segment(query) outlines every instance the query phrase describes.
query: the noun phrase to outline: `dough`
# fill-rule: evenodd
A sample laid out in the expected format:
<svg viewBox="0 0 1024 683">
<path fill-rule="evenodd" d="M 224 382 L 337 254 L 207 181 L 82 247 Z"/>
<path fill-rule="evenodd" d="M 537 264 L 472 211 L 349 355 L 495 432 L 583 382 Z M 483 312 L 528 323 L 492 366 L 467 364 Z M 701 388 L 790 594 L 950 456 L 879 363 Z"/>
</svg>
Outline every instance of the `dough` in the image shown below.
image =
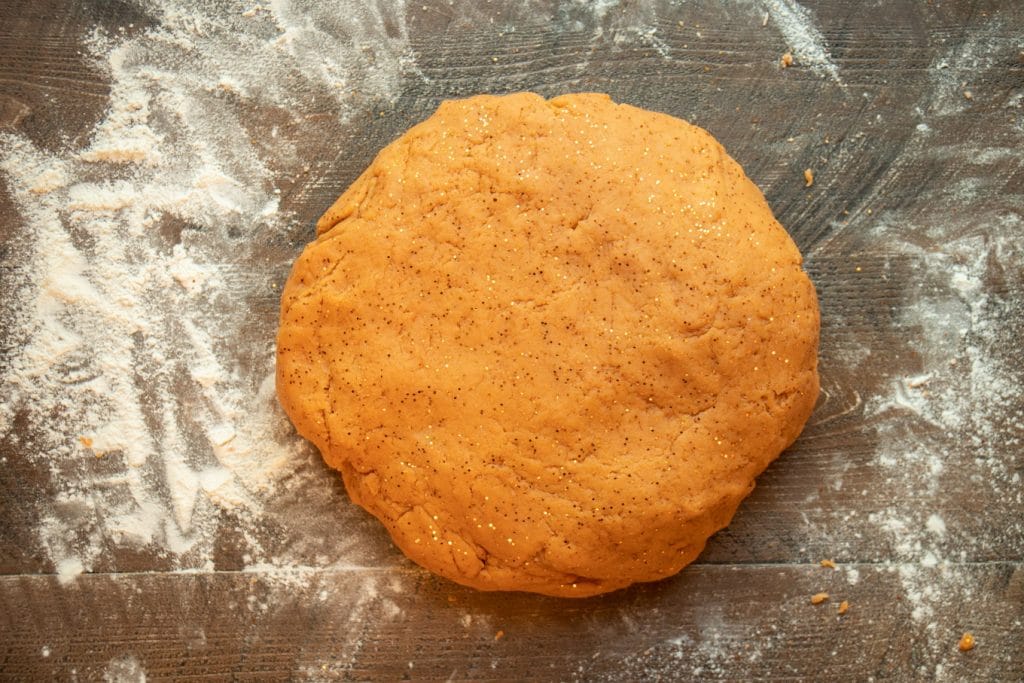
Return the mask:
<svg viewBox="0 0 1024 683">
<path fill-rule="evenodd" d="M 278 397 L 297 428 L 342 475 L 351 499 L 381 520 L 401 550 L 416 563 L 456 582 L 486 590 L 522 590 L 560 596 L 587 596 L 670 576 L 695 559 L 711 534 L 725 526 L 764 468 L 796 438 L 812 410 L 819 388 L 816 368 L 819 316 L 814 288 L 801 267 L 801 255 L 752 182 L 707 132 L 672 117 L 614 103 L 604 94 L 567 95 L 547 100 L 531 93 L 450 101 L 386 148 L 318 222 L 318 237 L 298 257 L 283 294 L 277 361 Z"/>
</svg>

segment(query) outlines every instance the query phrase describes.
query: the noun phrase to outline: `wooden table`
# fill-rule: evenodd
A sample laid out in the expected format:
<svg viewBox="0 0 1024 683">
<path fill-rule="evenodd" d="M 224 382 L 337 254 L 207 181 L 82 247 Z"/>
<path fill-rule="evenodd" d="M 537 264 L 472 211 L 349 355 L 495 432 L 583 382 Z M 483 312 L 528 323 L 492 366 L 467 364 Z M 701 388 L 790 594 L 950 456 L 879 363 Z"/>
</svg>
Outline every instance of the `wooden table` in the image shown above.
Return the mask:
<svg viewBox="0 0 1024 683">
<path fill-rule="evenodd" d="M 93 476 L 104 459 L 49 460 L 36 423 L 23 411 L 0 438 L 0 678 L 11 680 L 213 680 L 512 680 L 1024 680 L 1024 362 L 1024 5 L 1018 2 L 916 1 L 851 3 L 840 0 L 697 3 L 532 3 L 417 0 L 406 8 L 353 2 L 310 15 L 343 46 L 353 17 L 397 53 L 367 43 L 343 101 L 294 84 L 303 118 L 261 109 L 243 92 L 225 106 L 260 135 L 273 129 L 288 145 L 255 135 L 253 145 L 274 176 L 285 230 L 253 230 L 221 285 L 248 317 L 229 344 L 230 370 L 257 383 L 268 371 L 279 287 L 317 217 L 388 141 L 429 114 L 441 100 L 486 91 L 604 91 L 619 101 L 678 115 L 710 130 L 748 171 L 803 252 L 822 304 L 822 398 L 802 438 L 765 473 L 729 528 L 715 536 L 700 559 L 675 578 L 583 601 L 473 592 L 428 575 L 400 556 L 377 523 L 349 504 L 337 480 L 291 432 L 281 437 L 300 461 L 291 479 L 254 495 L 259 515 L 226 508 L 206 520 L 206 562 L 164 547 L 105 539 L 83 574 L 62 583 L 42 527 L 53 514 L 65 514 L 61 486 Z M 183 19 L 125 2 L 6 0 L 0 17 L 0 131 L 61 157 L 85 148 L 106 116 L 113 78 L 84 48 L 97 27 L 111 33 L 111 44 L 149 45 L 165 22 Z M 19 352 L 17 290 L 30 224 L 9 172 L 0 196 L 0 372 L 12 374 Z M 172 215 L 153 239 L 185 241 L 218 227 Z M 195 40 L 220 40 L 215 28 L 196 22 Z M 374 84 L 390 54 L 395 84 Z M 249 5 L 202 9 L 205 16 L 243 13 Z M 969 630 L 977 648 L 960 653 L 956 643 Z M 267 22 L 272 12 L 257 9 L 246 18 Z M 819 591 L 831 596 L 820 606 L 809 601 Z"/>
</svg>

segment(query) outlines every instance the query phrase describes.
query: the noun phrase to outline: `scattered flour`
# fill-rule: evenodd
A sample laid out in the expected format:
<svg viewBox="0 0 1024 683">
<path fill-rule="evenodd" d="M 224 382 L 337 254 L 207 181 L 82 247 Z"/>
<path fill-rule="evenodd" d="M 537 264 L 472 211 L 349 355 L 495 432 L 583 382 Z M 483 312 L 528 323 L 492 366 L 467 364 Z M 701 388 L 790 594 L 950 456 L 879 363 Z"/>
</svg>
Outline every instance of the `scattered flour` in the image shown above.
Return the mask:
<svg viewBox="0 0 1024 683">
<path fill-rule="evenodd" d="M 111 660 L 105 669 L 103 675 L 103 680 L 107 683 L 145 683 L 146 679 L 146 674 L 143 667 L 136 657 L 129 655 L 125 655 Z"/>
<path fill-rule="evenodd" d="M 933 513 L 927 518 L 926 525 L 927 530 L 939 537 L 944 536 L 946 532 L 946 528 L 944 520 L 938 515 Z"/>
<path fill-rule="evenodd" d="M 23 220 L 18 247 L 26 256 L 14 279 L 19 296 L 5 303 L 15 343 L 0 379 L 0 432 L 50 475 L 55 496 L 40 511 L 39 537 L 63 584 L 91 570 L 113 571 L 112 552 L 119 548 L 155 550 L 179 570 L 211 568 L 216 534 L 224 523 L 239 523 L 254 567 L 272 562 L 257 537 L 266 497 L 285 480 L 292 487 L 305 447 L 293 437 L 273 395 L 273 333 L 253 339 L 246 300 L 267 290 L 271 283 L 240 281 L 238 276 L 259 246 L 285 230 L 291 218 L 280 209 L 280 190 L 274 186 L 283 169 L 297 173 L 304 161 L 285 137 L 277 138 L 271 152 L 242 121 L 255 107 L 293 124 L 327 108 L 343 120 L 368 102 L 393 100 L 405 75 L 415 70 L 404 24 L 388 18 L 405 16 L 402 3 L 325 3 L 313 7 L 277 0 L 247 12 L 222 3 L 184 0 L 143 6 L 154 25 L 134 32 L 96 33 L 88 40 L 93 58 L 112 83 L 108 109 L 83 147 L 50 149 L 13 133 L 0 138 L 0 168 Z"/>
<path fill-rule="evenodd" d="M 609 38 L 613 46 L 643 46 L 651 48 L 663 59 L 673 60 L 672 48 L 666 40 L 657 34 L 664 4 L 647 0 L 636 2 L 622 2 L 618 0 L 576 0 L 570 5 L 578 18 L 581 13 L 586 14 L 587 21 L 576 20 L 569 28 L 593 27 L 593 42 Z M 807 65 L 816 73 L 829 77 L 840 85 L 844 85 L 837 66 L 831 58 L 826 40 L 818 27 L 811 12 L 794 0 L 760 0 L 754 5 L 765 12 L 765 22 L 770 20 L 782 35 L 799 64 Z M 692 27 L 693 35 L 698 41 L 703 38 L 699 27 Z M 734 3 L 739 9 L 750 10 L 751 2 Z M 681 21 L 681 29 L 686 27 Z M 539 8 L 545 3 L 538 3 Z"/>
<path fill-rule="evenodd" d="M 975 84 L 984 72 L 998 64 L 1003 54 L 1019 50 L 1021 43 L 1019 37 L 1012 30 L 1003 35 L 1001 26 L 992 19 L 986 31 L 972 31 L 966 37 L 936 58 L 929 67 L 928 72 L 933 84 L 925 109 L 928 113 L 942 116 L 964 112 L 976 104 L 978 98 L 984 98 L 984 92 L 975 92 Z M 970 99 L 964 95 L 966 91 L 971 93 Z"/>
<path fill-rule="evenodd" d="M 919 355 L 923 372 L 892 380 L 890 393 L 873 397 L 866 403 L 866 416 L 875 418 L 879 442 L 876 460 L 886 485 L 893 489 L 893 506 L 868 518 L 889 540 L 894 551 L 890 558 L 903 583 L 913 619 L 930 632 L 935 628 L 934 616 L 953 594 L 970 599 L 975 587 L 956 563 L 962 555 L 988 552 L 967 528 L 950 528 L 947 516 L 929 510 L 928 502 L 918 497 L 923 493 L 933 497 L 969 496 L 1011 509 L 1024 506 L 1024 488 L 1014 467 L 1024 436 L 1024 406 L 1018 398 L 1023 379 L 1018 365 L 1006 354 L 1019 332 L 1011 323 L 1021 319 L 1021 301 L 1010 294 L 1024 287 L 1024 253 L 1018 237 L 1024 225 L 1019 217 L 1009 215 L 991 219 L 985 234 L 950 235 L 941 251 L 928 251 L 901 241 L 890 221 L 882 221 L 877 228 L 879 238 L 915 259 L 918 280 L 908 293 L 899 324 L 921 342 L 912 349 Z M 952 492 L 945 487 L 945 473 L 971 471 L 973 491 Z M 1006 543 L 1024 544 L 1024 525 L 1019 521 L 1003 529 Z M 991 285 L 1005 279 L 1005 294 Z"/>
<path fill-rule="evenodd" d="M 76 557 L 72 557 L 58 561 L 56 566 L 58 578 L 61 584 L 68 584 L 84 571 L 84 567 L 82 561 Z"/>
<path fill-rule="evenodd" d="M 662 59 L 672 59 L 671 49 L 667 43 L 657 35 L 657 6 L 651 2 L 622 3 L 617 0 L 599 0 L 595 2 L 577 2 L 592 14 L 588 22 L 594 26 L 593 37 L 594 41 L 610 36 L 612 46 L 641 45 L 653 48 Z"/>
<path fill-rule="evenodd" d="M 950 603 L 972 605 L 981 589 L 969 563 L 1000 555 L 1007 548 L 1024 548 L 1024 522 L 1011 513 L 1024 507 L 1019 455 L 1024 443 L 1024 404 L 1019 397 L 1024 378 L 1016 356 L 1024 318 L 1024 304 L 1017 294 L 1024 289 L 1024 251 L 1019 238 L 1024 225 L 1021 214 L 976 208 L 923 225 L 896 210 L 881 213 L 873 225 L 871 239 L 896 261 L 913 269 L 899 303 L 891 309 L 896 327 L 907 332 L 903 360 L 895 364 L 910 370 L 892 377 L 882 390 L 864 399 L 865 423 L 873 425 L 877 439 L 873 462 L 887 507 L 869 515 L 867 530 L 887 546 L 879 558 L 899 578 L 917 644 L 929 653 L 918 672 L 924 677 L 940 678 L 951 655 L 947 647 Z M 965 173 L 980 173 L 965 197 L 962 182 L 938 190 L 955 194 L 968 207 L 980 192 L 991 195 L 994 179 L 970 168 L 977 159 L 963 166 Z M 942 159 L 948 151 L 932 142 L 912 149 L 913 153 Z M 936 111 L 936 128 L 955 111 Z M 947 504 L 957 501 L 974 501 L 975 510 Z M 918 128 L 917 135 L 931 135 L 931 131 Z M 953 621 L 972 618 L 966 613 Z"/>
<path fill-rule="evenodd" d="M 764 0 L 764 8 L 773 24 L 782 34 L 798 63 L 811 67 L 814 71 L 828 76 L 841 85 L 843 84 L 836 64 L 832 61 L 825 38 L 818 28 L 811 12 L 794 0 Z"/>
<path fill-rule="evenodd" d="M 982 201 L 1003 194 L 1004 179 L 992 166 L 1005 163 L 1024 142 L 1011 131 L 992 136 L 949 135 L 950 130 L 962 131 L 962 117 L 984 91 L 976 87 L 974 101 L 962 96 L 972 79 L 982 82 L 1019 50 L 1019 38 L 991 19 L 985 28 L 971 31 L 932 62 L 907 145 L 878 186 L 888 188 L 890 177 L 922 167 L 943 168 L 949 177 L 926 185 L 908 207 L 897 206 L 879 211 L 862 223 L 865 253 L 858 259 L 877 259 L 885 264 L 878 278 L 899 282 L 899 292 L 879 320 L 891 315 L 887 336 L 900 331 L 904 344 L 886 350 L 881 367 L 893 369 L 880 385 L 860 394 L 864 428 L 873 431 L 877 441 L 869 462 L 873 490 L 859 492 L 879 501 L 880 509 L 821 532 L 835 538 L 835 551 L 863 557 L 864 544 L 877 548 L 875 560 L 899 580 L 911 638 L 922 649 L 920 676 L 933 679 L 948 671 L 956 653 L 945 648 L 951 625 L 978 617 L 970 614 L 950 614 L 950 604 L 972 605 L 980 595 L 975 562 L 985 562 L 1024 547 L 1024 521 L 1012 513 L 1024 507 L 1020 454 L 1024 445 L 1024 376 L 1017 355 L 1024 322 L 1024 248 L 1019 237 L 1024 229 L 1024 211 L 1008 202 Z M 834 360 L 853 376 L 864 359 L 862 354 L 839 353 Z M 871 196 L 867 204 L 884 203 L 884 198 Z M 931 207 L 955 206 L 963 209 L 937 211 Z"/>
</svg>

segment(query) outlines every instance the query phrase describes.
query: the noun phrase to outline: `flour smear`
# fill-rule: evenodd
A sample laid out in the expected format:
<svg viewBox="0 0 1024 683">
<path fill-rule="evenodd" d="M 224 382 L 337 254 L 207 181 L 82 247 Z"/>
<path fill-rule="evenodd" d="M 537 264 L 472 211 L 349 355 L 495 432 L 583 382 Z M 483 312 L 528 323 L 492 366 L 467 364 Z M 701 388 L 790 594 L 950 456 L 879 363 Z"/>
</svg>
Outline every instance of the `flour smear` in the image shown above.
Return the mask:
<svg viewBox="0 0 1024 683">
<path fill-rule="evenodd" d="M 765 0 L 763 4 L 767 17 L 783 36 L 798 64 L 806 65 L 816 72 L 826 75 L 841 85 L 843 84 L 836 64 L 832 61 L 826 41 L 810 11 L 794 0 Z"/>
<path fill-rule="evenodd" d="M 199 2 L 146 5 L 154 20 L 151 28 L 129 27 L 112 34 L 97 32 L 87 41 L 94 61 L 112 82 L 108 110 L 83 148 L 45 149 L 18 135 L 5 134 L 0 145 L 0 166 L 24 222 L 15 249 L 22 266 L 14 275 L 15 299 L 6 301 L 13 343 L 0 384 L 0 428 L 19 453 L 50 473 L 56 496 L 40 508 L 39 539 L 63 582 L 94 569 L 111 570 L 111 548 L 145 548 L 167 558 L 172 570 L 212 569 L 214 538 L 223 523 L 240 524 L 247 560 L 265 569 L 288 561 L 268 556 L 252 529 L 259 523 L 267 496 L 284 480 L 295 487 L 295 468 L 309 452 L 292 434 L 273 394 L 273 329 L 259 336 L 250 329 L 246 299 L 267 291 L 271 283 L 240 280 L 261 244 L 282 233 L 292 218 L 281 211 L 278 173 L 299 174 L 303 161 L 292 144 L 272 128 L 269 146 L 246 123 L 246 111 L 266 111 L 290 125 L 326 107 L 343 120 L 358 111 L 353 94 L 365 102 L 391 101 L 412 64 L 404 26 L 387 18 L 405 16 L 402 7 L 357 4 L 308 10 L 285 0 L 259 5 Z"/>
</svg>

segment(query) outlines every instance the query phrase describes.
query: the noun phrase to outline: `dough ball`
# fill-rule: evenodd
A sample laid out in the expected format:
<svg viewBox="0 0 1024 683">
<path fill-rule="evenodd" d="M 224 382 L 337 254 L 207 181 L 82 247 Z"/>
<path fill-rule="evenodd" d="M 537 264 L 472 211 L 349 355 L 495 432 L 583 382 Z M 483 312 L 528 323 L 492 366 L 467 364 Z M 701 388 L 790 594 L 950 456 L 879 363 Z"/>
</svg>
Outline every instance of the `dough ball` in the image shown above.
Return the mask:
<svg viewBox="0 0 1024 683">
<path fill-rule="evenodd" d="M 531 93 L 444 102 L 435 114 L 388 146 L 318 222 L 318 236 L 297 259 L 283 294 L 277 363 L 278 397 L 300 433 L 316 445 L 329 465 L 340 471 L 352 500 L 380 519 L 404 554 L 424 567 L 456 582 L 486 590 L 521 590 L 561 596 L 587 596 L 673 575 L 697 557 L 709 536 L 726 525 L 765 467 L 798 436 L 819 394 L 816 362 L 819 316 L 814 288 L 801 267 L 801 256 L 755 186 L 708 132 L 669 116 L 615 103 L 602 94 L 567 95 L 547 100 Z"/>
</svg>

